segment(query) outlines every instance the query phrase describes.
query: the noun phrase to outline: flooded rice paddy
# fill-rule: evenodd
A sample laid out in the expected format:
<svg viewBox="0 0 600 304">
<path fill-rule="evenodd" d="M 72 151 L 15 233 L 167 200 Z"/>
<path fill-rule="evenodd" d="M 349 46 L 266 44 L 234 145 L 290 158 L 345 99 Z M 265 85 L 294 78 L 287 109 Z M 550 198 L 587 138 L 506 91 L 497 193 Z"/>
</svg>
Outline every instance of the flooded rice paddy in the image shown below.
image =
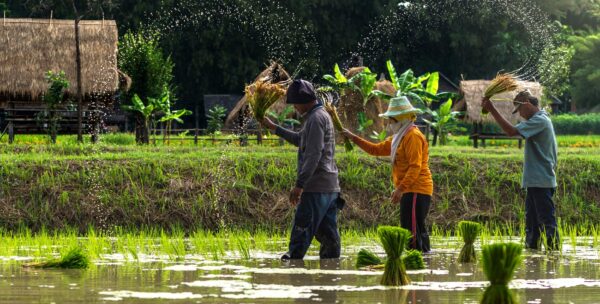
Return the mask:
<svg viewBox="0 0 600 304">
<path fill-rule="evenodd" d="M 343 256 L 338 260 L 318 260 L 318 246 L 313 246 L 304 261 L 281 262 L 278 258 L 285 248 L 285 241 L 280 239 L 281 251 L 239 250 L 225 251 L 215 259 L 212 255 L 188 254 L 175 257 L 171 255 L 118 253 L 100 254 L 88 270 L 46 270 L 23 268 L 22 263 L 36 259 L 29 256 L 0 256 L 0 303 L 157 303 L 410 303 L 478 303 L 487 283 L 480 264 L 459 264 L 455 262 L 461 245 L 455 238 L 434 238 L 434 250 L 424 258 L 428 269 L 408 272 L 413 284 L 399 288 L 379 286 L 381 271 L 357 270 L 354 266 L 356 252 L 361 248 L 370 248 L 383 256 L 382 248 L 368 241 L 363 245 L 348 245 L 343 248 Z M 521 303 L 600 303 L 600 260 L 599 249 L 593 247 L 589 239 L 579 238 L 576 247 L 564 242 L 562 253 L 548 255 L 541 252 L 526 252 L 524 262 L 518 269 L 511 284 Z"/>
</svg>

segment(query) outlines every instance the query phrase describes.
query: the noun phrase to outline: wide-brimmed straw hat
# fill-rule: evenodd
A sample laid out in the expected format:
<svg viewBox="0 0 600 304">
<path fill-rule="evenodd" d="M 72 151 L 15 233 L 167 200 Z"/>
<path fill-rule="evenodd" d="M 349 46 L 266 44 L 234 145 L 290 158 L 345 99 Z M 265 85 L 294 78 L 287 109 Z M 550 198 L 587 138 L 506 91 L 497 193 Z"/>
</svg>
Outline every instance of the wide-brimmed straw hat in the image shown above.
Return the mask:
<svg viewBox="0 0 600 304">
<path fill-rule="evenodd" d="M 413 107 L 407 97 L 403 96 L 391 98 L 388 108 L 386 112 L 378 115 L 381 117 L 389 118 L 409 114 L 422 114 L 422 110 Z"/>
</svg>

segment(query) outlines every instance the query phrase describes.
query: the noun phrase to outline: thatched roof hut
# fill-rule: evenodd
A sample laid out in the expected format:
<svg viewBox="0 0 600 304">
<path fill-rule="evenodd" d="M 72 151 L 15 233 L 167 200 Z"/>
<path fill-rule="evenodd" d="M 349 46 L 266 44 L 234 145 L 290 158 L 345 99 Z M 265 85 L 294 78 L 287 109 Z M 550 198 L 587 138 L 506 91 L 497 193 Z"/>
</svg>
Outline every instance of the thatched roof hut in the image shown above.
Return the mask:
<svg viewBox="0 0 600 304">
<path fill-rule="evenodd" d="M 496 123 L 491 115 L 481 115 L 481 100 L 485 90 L 491 81 L 487 80 L 464 80 L 459 83 L 463 97 L 454 107 L 454 110 L 461 111 L 465 111 L 465 115 L 464 119 L 468 122 L 481 123 Z M 519 81 L 519 90 L 494 96 L 492 100 L 501 115 L 513 123 L 516 123 L 522 119 L 518 113 L 512 114 L 514 108 L 512 101 L 519 91 L 528 89 L 535 97 L 541 100 L 543 92 L 542 86 L 538 82 Z"/>
<path fill-rule="evenodd" d="M 259 80 L 267 81 L 273 83 L 282 82 L 290 79 L 290 75 L 286 71 L 283 66 L 276 62 L 270 62 L 272 63 L 254 79 L 253 83 Z M 228 115 L 226 119 L 225 126 L 226 129 L 232 129 L 236 125 L 236 121 L 239 121 L 240 116 L 245 117 L 250 115 L 249 108 L 245 94 L 237 103 L 233 110 Z M 282 98 L 271 107 L 271 110 L 278 112 L 282 111 L 286 106 L 284 98 Z"/>
<path fill-rule="evenodd" d="M 0 25 L 0 101 L 39 101 L 41 96 L 47 90 L 48 85 L 45 79 L 45 73 L 50 70 L 55 71 L 63 70 L 71 84 L 67 94 L 75 95 L 77 88 L 77 78 L 75 28 L 73 20 L 11 19 L 2 19 Z M 117 70 L 118 35 L 116 22 L 111 20 L 93 21 L 82 21 L 80 23 L 80 43 L 82 70 L 82 91 L 87 97 L 92 96 L 112 94 L 119 88 L 119 78 Z"/>
<path fill-rule="evenodd" d="M 363 106 L 363 98 L 359 92 L 347 92 L 345 95 L 341 96 L 338 106 L 338 112 L 343 125 L 350 130 L 356 131 L 358 127 L 358 112 L 365 112 L 367 118 L 373 120 L 373 125 L 368 128 L 365 133 L 368 135 L 372 135 L 374 131 L 381 132 L 384 128 L 384 119 L 378 116 L 387 109 L 387 102 L 383 101 L 379 98 L 372 98 L 366 106 Z M 390 95 L 395 95 L 395 90 L 392 83 L 384 79 L 380 79 L 376 84 L 375 89 L 386 93 Z M 348 79 L 363 71 L 366 67 L 355 67 L 348 70 L 345 75 Z"/>
</svg>

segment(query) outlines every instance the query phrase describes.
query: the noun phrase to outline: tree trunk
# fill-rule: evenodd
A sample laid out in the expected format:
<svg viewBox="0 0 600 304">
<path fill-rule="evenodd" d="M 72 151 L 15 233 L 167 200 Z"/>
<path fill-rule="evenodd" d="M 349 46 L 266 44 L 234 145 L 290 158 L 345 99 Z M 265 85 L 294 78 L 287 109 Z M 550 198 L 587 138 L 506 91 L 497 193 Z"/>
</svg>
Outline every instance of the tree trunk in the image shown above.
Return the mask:
<svg viewBox="0 0 600 304">
<path fill-rule="evenodd" d="M 75 22 L 75 31 L 76 53 L 76 59 L 77 81 L 77 94 L 78 120 L 78 133 L 77 138 L 78 142 L 83 143 L 83 131 L 82 102 L 82 88 L 81 84 L 82 72 L 81 61 L 80 38 L 79 23 L 81 18 L 79 14 L 74 0 L 72 2 L 73 9 L 76 17 Z"/>
<path fill-rule="evenodd" d="M 146 119 L 140 114 L 136 114 L 136 122 L 135 126 L 136 138 L 136 142 L 139 144 L 149 144 L 149 127 L 146 122 Z"/>
</svg>

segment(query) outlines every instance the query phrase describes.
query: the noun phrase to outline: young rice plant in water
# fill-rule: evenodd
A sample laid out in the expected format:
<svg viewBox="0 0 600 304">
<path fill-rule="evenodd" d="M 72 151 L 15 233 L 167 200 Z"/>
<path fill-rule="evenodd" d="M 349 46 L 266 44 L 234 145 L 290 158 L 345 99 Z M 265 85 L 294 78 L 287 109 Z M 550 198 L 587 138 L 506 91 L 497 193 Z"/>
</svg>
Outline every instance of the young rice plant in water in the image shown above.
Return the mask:
<svg viewBox="0 0 600 304">
<path fill-rule="evenodd" d="M 481 224 L 469 221 L 462 221 L 457 225 L 464 242 L 464 244 L 459 255 L 458 260 L 461 263 L 470 263 L 476 261 L 476 255 L 474 245 L 474 243 L 481 231 Z"/>
<path fill-rule="evenodd" d="M 481 303 L 484 304 L 507 304 L 518 303 L 515 296 L 508 287 L 508 284 L 512 278 L 515 270 L 522 260 L 522 246 L 515 243 L 499 243 L 485 246 L 482 248 L 482 259 L 484 272 L 491 284 L 485 291 Z"/>
<path fill-rule="evenodd" d="M 88 257 L 80 247 L 72 247 L 66 254 L 62 255 L 60 259 L 49 260 L 49 261 L 37 263 L 24 264 L 25 267 L 44 268 L 51 268 L 74 269 L 88 269 L 90 262 Z"/>
</svg>

